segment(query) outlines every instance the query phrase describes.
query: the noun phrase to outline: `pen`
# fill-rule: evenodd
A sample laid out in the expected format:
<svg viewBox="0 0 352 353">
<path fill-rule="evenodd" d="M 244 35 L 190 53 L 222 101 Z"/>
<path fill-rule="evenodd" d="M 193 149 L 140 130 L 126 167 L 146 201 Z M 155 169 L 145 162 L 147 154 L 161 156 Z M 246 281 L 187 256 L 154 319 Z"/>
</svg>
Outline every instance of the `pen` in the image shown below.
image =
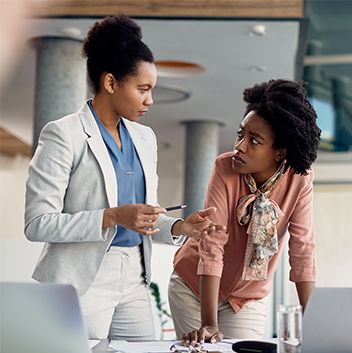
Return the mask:
<svg viewBox="0 0 352 353">
<path fill-rule="evenodd" d="M 183 204 L 185 205 L 180 205 L 168 207 L 164 208 L 167 210 L 165 211 L 170 211 L 179 209 L 183 209 L 187 207 L 187 205 Z"/>
</svg>

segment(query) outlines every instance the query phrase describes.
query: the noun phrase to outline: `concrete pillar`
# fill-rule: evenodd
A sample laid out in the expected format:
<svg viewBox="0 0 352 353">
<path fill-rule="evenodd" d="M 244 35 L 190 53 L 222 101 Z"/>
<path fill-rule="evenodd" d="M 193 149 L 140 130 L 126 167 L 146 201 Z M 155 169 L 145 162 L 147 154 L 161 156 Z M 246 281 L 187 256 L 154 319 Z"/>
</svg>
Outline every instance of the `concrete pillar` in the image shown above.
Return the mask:
<svg viewBox="0 0 352 353">
<path fill-rule="evenodd" d="M 213 121 L 185 121 L 181 123 L 186 126 L 186 140 L 185 159 L 186 163 L 185 184 L 185 201 L 187 205 L 184 214 L 185 217 L 194 211 L 204 208 L 204 199 L 206 192 L 209 178 L 214 161 L 218 153 L 219 135 L 219 129 L 220 123 Z"/>
<path fill-rule="evenodd" d="M 352 149 L 352 85 L 352 81 L 346 77 L 340 77 L 338 78 L 334 78 L 331 80 L 332 86 L 332 100 L 334 108 L 334 117 L 335 115 L 334 124 L 334 146 L 335 150 L 340 151 L 348 151 Z"/>
<path fill-rule="evenodd" d="M 323 70 L 321 66 L 313 65 L 311 66 L 306 66 L 304 69 L 303 76 L 304 80 L 308 82 L 307 93 L 309 97 L 316 97 L 319 93 L 319 86 L 323 82 L 322 75 Z M 317 41 L 309 41 L 307 49 L 307 55 L 312 56 L 321 54 L 323 46 L 321 42 Z"/>
<path fill-rule="evenodd" d="M 41 37 L 30 40 L 37 52 L 35 101 L 34 124 L 33 151 L 36 148 L 40 132 L 44 125 L 48 122 L 59 118 L 76 111 L 82 106 L 87 96 L 86 65 L 81 53 L 82 48 L 82 44 L 81 40 L 75 38 L 53 37 Z"/>
</svg>

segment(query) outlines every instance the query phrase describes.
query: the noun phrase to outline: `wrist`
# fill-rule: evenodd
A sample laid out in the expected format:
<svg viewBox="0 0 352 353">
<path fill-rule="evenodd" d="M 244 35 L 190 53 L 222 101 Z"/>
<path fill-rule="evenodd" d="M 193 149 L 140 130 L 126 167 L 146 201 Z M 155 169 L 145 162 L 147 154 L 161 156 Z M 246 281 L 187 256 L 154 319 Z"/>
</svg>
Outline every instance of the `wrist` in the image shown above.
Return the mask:
<svg viewBox="0 0 352 353">
<path fill-rule="evenodd" d="M 216 329 L 217 331 L 218 329 L 218 324 L 215 322 L 205 322 L 201 324 L 201 327 L 211 327 Z"/>
<path fill-rule="evenodd" d="M 117 207 L 113 208 L 107 208 L 104 210 L 103 217 L 103 227 L 101 228 L 106 228 L 114 226 L 118 224 L 118 214 Z"/>
<path fill-rule="evenodd" d="M 184 221 L 182 220 L 178 220 L 172 225 L 171 232 L 172 236 L 178 236 L 183 234 L 183 230 L 182 232 Z"/>
</svg>

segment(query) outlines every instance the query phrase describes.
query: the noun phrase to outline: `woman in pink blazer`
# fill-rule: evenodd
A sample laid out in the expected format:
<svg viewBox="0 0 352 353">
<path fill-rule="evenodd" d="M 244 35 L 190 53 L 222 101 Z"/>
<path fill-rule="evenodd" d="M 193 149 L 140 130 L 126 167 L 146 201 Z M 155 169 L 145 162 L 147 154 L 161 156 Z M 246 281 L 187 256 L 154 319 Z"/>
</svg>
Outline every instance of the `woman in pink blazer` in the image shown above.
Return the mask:
<svg viewBox="0 0 352 353">
<path fill-rule="evenodd" d="M 215 342 L 223 337 L 244 338 L 259 338 L 263 336 L 265 321 L 265 300 L 271 289 L 273 277 L 278 265 L 285 239 L 289 238 L 290 281 L 295 282 L 300 303 L 304 308 L 315 282 L 315 243 L 312 219 L 312 204 L 313 174 L 310 168 L 317 155 L 320 131 L 316 123 L 316 113 L 307 99 L 306 92 L 301 84 L 286 80 L 272 80 L 244 90 L 244 99 L 247 105 L 243 120 L 238 128 L 233 151 L 221 155 L 217 158 L 210 179 L 205 202 L 206 207 L 215 206 L 218 212 L 210 217 L 213 222 L 227 225 L 227 231 L 220 230 L 206 236 L 200 240 L 190 239 L 175 255 L 174 268 L 169 287 L 169 299 L 178 338 L 191 342 L 208 340 Z"/>
</svg>

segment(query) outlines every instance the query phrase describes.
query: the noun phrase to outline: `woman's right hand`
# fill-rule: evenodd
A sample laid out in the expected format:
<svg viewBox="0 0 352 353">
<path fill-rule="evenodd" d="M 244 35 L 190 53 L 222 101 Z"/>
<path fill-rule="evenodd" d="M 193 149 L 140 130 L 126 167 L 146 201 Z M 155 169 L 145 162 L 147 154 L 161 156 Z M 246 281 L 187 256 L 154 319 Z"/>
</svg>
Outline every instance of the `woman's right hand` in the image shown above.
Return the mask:
<svg viewBox="0 0 352 353">
<path fill-rule="evenodd" d="M 154 227 L 155 227 L 160 213 L 166 212 L 165 209 L 158 206 L 154 206 L 142 204 L 126 204 L 118 207 L 110 208 L 104 210 L 103 223 L 103 229 L 111 226 L 120 225 L 124 227 L 146 236 L 150 236 L 156 234 L 161 230 L 157 228 L 155 230 Z"/>
<path fill-rule="evenodd" d="M 223 338 L 223 334 L 219 331 L 217 327 L 212 326 L 208 325 L 204 325 L 198 330 L 194 330 L 187 333 L 183 335 L 182 339 L 182 343 L 186 345 L 190 345 L 195 346 L 198 344 L 201 344 L 205 342 L 215 343 L 221 341 Z"/>
</svg>

